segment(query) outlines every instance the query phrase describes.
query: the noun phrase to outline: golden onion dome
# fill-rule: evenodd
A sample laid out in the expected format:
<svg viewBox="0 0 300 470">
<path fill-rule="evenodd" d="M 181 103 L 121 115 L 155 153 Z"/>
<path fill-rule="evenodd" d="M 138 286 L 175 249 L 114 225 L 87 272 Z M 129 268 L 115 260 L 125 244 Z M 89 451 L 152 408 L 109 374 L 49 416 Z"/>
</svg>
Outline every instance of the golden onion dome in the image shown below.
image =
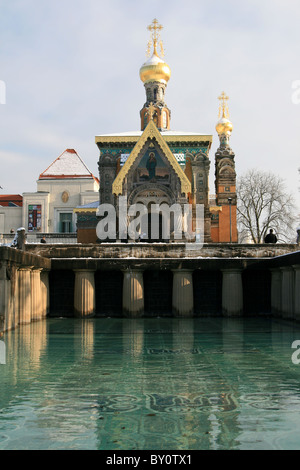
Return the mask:
<svg viewBox="0 0 300 470">
<path fill-rule="evenodd" d="M 144 63 L 140 69 L 140 76 L 141 80 L 145 83 L 154 82 L 154 81 L 166 84 L 169 80 L 171 75 L 171 71 L 169 66 L 154 52 L 151 58 Z"/>
<path fill-rule="evenodd" d="M 216 126 L 216 130 L 218 134 L 218 135 L 227 134 L 225 135 L 230 135 L 233 129 L 233 125 L 231 121 L 228 119 L 224 117 L 223 117 L 217 122 Z"/>
</svg>

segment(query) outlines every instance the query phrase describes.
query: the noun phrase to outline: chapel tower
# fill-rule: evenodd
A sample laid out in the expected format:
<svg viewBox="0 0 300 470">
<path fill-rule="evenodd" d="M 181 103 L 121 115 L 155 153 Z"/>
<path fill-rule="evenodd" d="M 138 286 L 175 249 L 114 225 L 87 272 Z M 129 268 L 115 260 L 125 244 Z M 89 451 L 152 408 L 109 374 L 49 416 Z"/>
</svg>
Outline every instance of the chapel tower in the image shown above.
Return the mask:
<svg viewBox="0 0 300 470">
<path fill-rule="evenodd" d="M 229 97 L 223 92 L 219 97 L 220 102 L 219 109 L 219 119 L 216 125 L 216 130 L 219 136 L 220 144 L 215 154 L 215 179 L 216 203 L 221 209 L 218 213 L 218 225 L 214 229 L 212 223 L 212 235 L 213 241 L 234 242 L 238 242 L 237 227 L 237 218 L 236 203 L 237 205 L 236 188 L 235 155 L 229 144 L 229 140 L 233 129 L 233 125 L 229 119 L 228 101 Z"/>
<path fill-rule="evenodd" d="M 153 120 L 160 131 L 166 130 L 170 129 L 170 121 L 171 113 L 165 102 L 165 93 L 167 85 L 171 75 L 170 67 L 163 61 L 164 53 L 162 42 L 160 39 L 160 31 L 164 28 L 158 23 L 157 19 L 154 19 L 151 25 L 148 26 L 151 36 L 148 45 L 147 53 L 148 59 L 143 65 L 140 70 L 140 77 L 144 84 L 146 92 L 146 101 L 140 113 L 141 121 L 141 130 L 143 131 L 151 118 L 148 111 L 150 104 L 154 105 L 153 116 Z M 153 48 L 152 56 L 150 58 L 151 48 Z M 160 54 L 159 56 L 158 49 L 160 47 Z"/>
</svg>

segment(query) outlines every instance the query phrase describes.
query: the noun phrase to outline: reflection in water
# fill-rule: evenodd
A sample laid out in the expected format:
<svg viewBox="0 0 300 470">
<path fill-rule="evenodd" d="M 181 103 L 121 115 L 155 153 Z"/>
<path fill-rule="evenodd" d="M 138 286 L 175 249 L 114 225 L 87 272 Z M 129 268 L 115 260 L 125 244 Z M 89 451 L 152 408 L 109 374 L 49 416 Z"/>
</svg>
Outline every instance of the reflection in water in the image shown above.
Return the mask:
<svg viewBox="0 0 300 470">
<path fill-rule="evenodd" d="M 107 319 L 57 319 L 35 322 L 5 334 L 6 364 L 0 364 L 0 449 L 147 449 L 151 450 L 222 449 L 299 449 L 300 445 L 296 438 L 300 430 L 300 425 L 297 418 L 300 408 L 299 376 L 300 367 L 291 362 L 291 343 L 300 337 L 300 327 L 274 320 L 204 318 L 200 319 Z"/>
</svg>

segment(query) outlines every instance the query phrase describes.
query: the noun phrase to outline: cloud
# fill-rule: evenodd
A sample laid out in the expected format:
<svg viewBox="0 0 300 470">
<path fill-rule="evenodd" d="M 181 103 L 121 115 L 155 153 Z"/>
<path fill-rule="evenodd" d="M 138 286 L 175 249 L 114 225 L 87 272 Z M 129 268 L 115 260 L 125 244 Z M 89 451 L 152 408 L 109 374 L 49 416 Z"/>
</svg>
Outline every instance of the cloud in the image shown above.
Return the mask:
<svg viewBox="0 0 300 470">
<path fill-rule="evenodd" d="M 38 176 L 66 147 L 76 148 L 93 173 L 97 171 L 98 150 L 94 142 L 94 136 L 101 133 L 118 132 L 140 129 L 139 112 L 145 101 L 145 91 L 139 77 L 139 69 L 145 59 L 145 52 L 149 34 L 146 28 L 156 16 L 164 26 L 162 36 L 172 74 L 167 90 L 166 101 L 172 112 L 172 129 L 214 134 L 211 154 L 211 191 L 213 192 L 214 156 L 218 143 L 215 127 L 218 115 L 218 96 L 223 89 L 230 95 L 230 113 L 234 126 L 231 143 L 236 155 L 236 165 L 239 174 L 253 167 L 267 169 L 286 178 L 290 189 L 299 197 L 298 186 L 300 106 L 292 103 L 292 82 L 300 78 L 298 62 L 300 44 L 298 38 L 300 11 L 297 1 L 272 0 L 244 2 L 229 0 L 225 3 L 220 0 L 202 1 L 154 0 L 150 5 L 145 1 L 97 0 L 70 0 L 47 2 L 35 0 L 14 0 L 1 4 L 0 32 L 1 80 L 5 81 L 7 88 L 7 105 L 0 105 L 0 114 L 2 133 L 0 143 L 0 163 L 8 188 L 15 187 L 17 168 L 11 173 L 10 155 L 21 155 L 26 166 L 26 179 L 31 177 L 33 187 Z M 26 191 L 20 174 L 18 192 Z"/>
</svg>

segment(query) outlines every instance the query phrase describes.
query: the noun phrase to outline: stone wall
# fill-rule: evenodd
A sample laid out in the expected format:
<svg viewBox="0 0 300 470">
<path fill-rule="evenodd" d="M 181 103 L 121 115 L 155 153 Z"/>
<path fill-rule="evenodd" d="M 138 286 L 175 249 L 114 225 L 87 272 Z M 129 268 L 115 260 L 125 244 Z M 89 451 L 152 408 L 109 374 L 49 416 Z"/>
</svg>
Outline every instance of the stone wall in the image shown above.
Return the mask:
<svg viewBox="0 0 300 470">
<path fill-rule="evenodd" d="M 197 249 L 192 243 L 190 250 L 185 243 L 140 243 L 103 243 L 95 245 L 82 245 L 78 244 L 66 246 L 51 244 L 44 245 L 38 244 L 26 244 L 26 251 L 46 257 L 55 258 L 105 258 L 126 259 L 139 258 L 137 259 L 152 258 L 162 259 L 169 258 L 271 258 L 300 250 L 297 244 L 229 244 L 220 243 L 204 244 L 202 248 Z"/>
</svg>

